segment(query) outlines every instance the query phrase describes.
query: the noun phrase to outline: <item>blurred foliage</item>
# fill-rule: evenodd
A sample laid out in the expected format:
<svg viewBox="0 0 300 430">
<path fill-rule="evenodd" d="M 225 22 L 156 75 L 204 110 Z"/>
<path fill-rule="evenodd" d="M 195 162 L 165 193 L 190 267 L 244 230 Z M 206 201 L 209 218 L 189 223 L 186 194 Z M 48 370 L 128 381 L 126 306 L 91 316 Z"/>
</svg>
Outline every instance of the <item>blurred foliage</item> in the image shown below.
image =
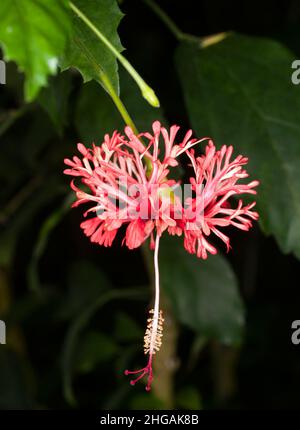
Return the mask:
<svg viewBox="0 0 300 430">
<path fill-rule="evenodd" d="M 181 238 L 163 238 L 160 259 L 160 269 L 165 300 L 175 321 L 180 323 L 173 340 L 175 353 L 168 364 L 175 376 L 169 389 L 172 393 L 172 407 L 186 409 L 225 407 L 296 407 L 300 374 L 299 353 L 290 347 L 290 321 L 298 318 L 299 287 L 286 280 L 299 275 L 299 262 L 290 253 L 300 257 L 299 192 L 299 88 L 291 84 L 291 63 L 295 56 L 288 48 L 300 51 L 297 23 L 300 17 L 294 2 L 262 3 L 257 0 L 236 6 L 237 19 L 222 6 L 208 0 L 199 2 L 203 24 L 199 30 L 199 13 L 193 13 L 195 2 L 160 2 L 172 19 L 182 26 L 182 37 L 191 32 L 200 37 L 178 42 L 142 1 L 124 0 L 120 9 L 116 0 L 78 0 L 74 2 L 119 51 L 123 50 L 117 30 L 123 12 L 127 12 L 120 27 L 121 40 L 128 49 L 126 55 L 142 74 L 153 82 L 162 102 L 162 109 L 154 110 L 145 103 L 130 76 L 118 67 L 115 57 L 71 10 L 67 1 L 51 2 L 44 0 L 0 1 L 0 40 L 4 58 L 16 62 L 7 64 L 7 84 L 0 87 L 0 177 L 2 185 L 0 196 L 0 317 L 7 323 L 7 345 L 0 345 L 0 408 L 58 408 L 75 407 L 153 409 L 167 407 L 158 390 L 145 394 L 142 385 L 132 388 L 123 374 L 124 369 L 139 365 L 142 360 L 142 339 L 147 308 L 151 301 L 149 251 L 130 252 L 117 243 L 110 250 L 92 245 L 79 228 L 82 209 L 69 211 L 72 198 L 67 178 L 62 175 L 64 157 L 73 155 L 76 142 L 82 141 L 88 145 L 102 141 L 103 135 L 125 126 L 108 93 L 103 90 L 98 72 L 105 73 L 141 132 L 148 129 L 155 118 L 169 125 L 177 122 L 184 128 L 192 127 L 199 136 L 210 134 L 219 146 L 232 143 L 237 151 L 249 156 L 251 175 L 261 181 L 257 198 L 263 233 L 257 227 L 252 233 L 232 232 L 233 249 L 227 256 L 221 252 L 203 262 L 184 252 Z M 222 41 L 203 48 L 201 42 L 206 35 L 236 29 Z M 182 175 L 189 168 L 184 161 Z"/>
<path fill-rule="evenodd" d="M 120 129 L 124 128 L 124 123 L 116 108 L 112 103 L 109 95 L 105 92 L 93 81 L 82 86 L 75 112 L 75 119 L 77 126 L 78 132 L 82 142 L 89 144 L 98 140 L 98 135 L 102 136 L 106 133 L 111 133 L 116 129 Z M 133 81 L 126 72 L 120 69 L 121 97 L 128 110 L 141 131 L 146 130 L 153 121 L 157 119 L 166 122 L 161 109 L 153 109 L 144 101 L 141 98 L 139 91 Z M 89 115 L 85 114 L 89 111 Z"/>
<path fill-rule="evenodd" d="M 200 261 L 186 252 L 180 239 L 172 237 L 163 237 L 160 253 L 160 260 L 162 268 L 161 278 L 162 286 L 168 294 L 176 315 L 179 320 L 206 338 L 213 338 L 230 345 L 239 345 L 242 339 L 242 332 L 244 320 L 244 308 L 238 290 L 237 281 L 229 263 L 219 254 L 205 261 Z M 180 264 L 174 271 L 174 264 L 177 260 Z"/>
<path fill-rule="evenodd" d="M 71 74 L 67 73 L 62 73 L 55 77 L 56 78 L 49 79 L 48 86 L 40 91 L 38 98 L 40 104 L 49 115 L 53 123 L 55 128 L 61 137 L 64 130 L 68 123 L 69 107 L 70 107 L 69 102 L 70 102 L 69 98 L 72 88 L 72 79 Z"/>
</svg>

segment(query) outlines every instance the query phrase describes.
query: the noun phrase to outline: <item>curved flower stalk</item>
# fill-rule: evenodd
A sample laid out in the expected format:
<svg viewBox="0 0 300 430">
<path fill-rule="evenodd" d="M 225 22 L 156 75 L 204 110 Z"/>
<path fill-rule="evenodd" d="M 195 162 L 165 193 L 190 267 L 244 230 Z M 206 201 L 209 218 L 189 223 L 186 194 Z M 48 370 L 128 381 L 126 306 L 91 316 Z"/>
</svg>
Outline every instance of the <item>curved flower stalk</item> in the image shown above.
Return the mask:
<svg viewBox="0 0 300 430">
<path fill-rule="evenodd" d="M 124 371 L 128 375 L 139 375 L 131 381 L 132 385 L 145 376 L 149 379 L 145 388 L 150 391 L 153 378 L 152 364 L 154 354 L 159 351 L 162 342 L 163 316 L 159 306 L 159 273 L 158 258 L 160 238 L 165 231 L 172 235 L 184 236 L 184 246 L 187 251 L 205 260 L 208 253 L 216 254 L 217 250 L 207 239 L 212 233 L 218 237 L 230 248 L 229 239 L 220 229 L 231 225 L 243 230 L 249 230 L 253 220 L 258 220 L 258 214 L 252 210 L 255 203 L 244 205 L 242 199 L 234 206 L 230 200 L 232 196 L 246 193 L 254 195 L 258 180 L 247 183 L 238 183 L 249 176 L 243 167 L 248 162 L 247 158 L 239 156 L 231 161 L 233 148 L 224 146 L 218 152 L 210 139 L 202 156 L 195 156 L 194 146 L 208 139 L 195 140 L 190 129 L 179 143 L 174 143 L 180 127 L 173 125 L 168 132 L 157 120 L 152 127 L 152 133 L 135 134 L 129 126 L 125 127 L 125 136 L 115 131 L 111 136 L 105 135 L 103 144 L 87 149 L 81 142 L 78 147 L 81 157 L 76 156 L 72 159 L 65 159 L 65 163 L 68 167 L 63 173 L 79 179 L 87 187 L 86 191 L 79 188 L 72 179 L 71 186 L 77 197 L 74 207 L 84 203 L 93 204 L 84 214 L 87 219 L 81 223 L 81 227 L 92 242 L 105 246 L 111 246 L 121 226 L 127 225 L 123 243 L 130 249 L 135 249 L 150 237 L 150 248 L 154 249 L 155 291 L 154 308 L 150 312 L 144 339 L 144 352 L 149 356 L 147 366 L 137 371 Z M 189 185 L 182 188 L 181 182 L 170 179 L 172 171 L 178 164 L 178 157 L 184 153 L 189 157 L 193 171 Z M 151 163 L 151 171 L 147 168 Z"/>
</svg>

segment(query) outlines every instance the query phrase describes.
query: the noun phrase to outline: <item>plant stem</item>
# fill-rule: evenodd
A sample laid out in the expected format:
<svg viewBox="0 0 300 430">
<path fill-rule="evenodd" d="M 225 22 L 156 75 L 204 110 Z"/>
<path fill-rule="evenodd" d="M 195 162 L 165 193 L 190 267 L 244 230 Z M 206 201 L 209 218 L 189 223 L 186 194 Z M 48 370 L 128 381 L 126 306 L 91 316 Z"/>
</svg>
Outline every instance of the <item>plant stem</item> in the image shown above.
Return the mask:
<svg viewBox="0 0 300 430">
<path fill-rule="evenodd" d="M 50 214 L 45 220 L 42 224 L 38 236 L 37 240 L 34 246 L 31 258 L 28 265 L 27 278 L 30 290 L 35 293 L 41 293 L 39 270 L 39 264 L 40 260 L 43 255 L 49 240 L 49 238 L 53 230 L 60 222 L 64 216 L 70 209 L 71 205 L 74 201 L 73 193 L 69 193 L 65 198 L 62 205 Z"/>
<path fill-rule="evenodd" d="M 158 260 L 159 244 L 160 236 L 157 234 L 155 243 L 154 258 L 155 279 L 155 296 L 154 313 L 154 317 L 157 317 L 158 320 L 159 308 L 160 286 L 159 275 L 159 265 Z"/>
<path fill-rule="evenodd" d="M 237 386 L 237 365 L 240 352 L 239 348 L 230 347 L 222 345 L 217 341 L 211 343 L 212 364 L 213 376 L 214 392 L 215 402 L 218 408 L 223 408 L 225 403 L 226 405 L 230 399 L 231 400 L 236 392 Z"/>
<path fill-rule="evenodd" d="M 163 291 L 158 291 L 159 297 L 160 295 L 158 306 L 160 302 L 163 309 L 163 313 L 165 329 L 162 346 L 159 352 L 155 355 L 155 359 L 153 363 L 156 375 L 153 382 L 153 388 L 155 395 L 163 404 L 166 409 L 172 409 L 174 406 L 174 373 L 176 372 L 178 362 L 176 354 L 177 347 L 178 329 L 176 321 L 172 313 L 169 303 Z M 145 243 L 142 247 L 142 253 L 149 276 L 152 284 L 158 285 L 159 279 L 159 271 L 153 271 L 152 253 L 147 245 Z M 158 245 L 156 242 L 157 248 L 157 257 L 154 256 L 154 267 L 158 262 Z M 154 309 L 157 302 L 155 300 Z"/>
<path fill-rule="evenodd" d="M 160 296 L 159 275 L 159 265 L 158 261 L 159 243 L 160 237 L 157 233 L 155 242 L 154 259 L 155 284 L 155 296 L 154 305 L 153 324 L 152 333 L 150 343 L 150 354 L 152 355 L 153 352 L 155 352 L 154 349 L 155 340 L 157 335 L 158 324 L 159 320 L 159 306 Z"/>
<path fill-rule="evenodd" d="M 106 46 L 120 62 L 132 77 L 140 88 L 142 95 L 148 102 L 148 103 L 154 107 L 159 107 L 159 101 L 152 88 L 150 88 L 129 62 L 112 44 L 105 36 L 89 19 L 74 3 L 70 2 L 70 7 L 74 12 L 93 32 Z"/>
<path fill-rule="evenodd" d="M 174 22 L 166 13 L 165 11 L 152 0 L 144 0 L 145 4 L 147 4 L 152 11 L 157 15 L 170 31 L 175 37 L 178 41 L 187 40 L 199 43 L 201 39 L 198 37 L 184 32 L 179 29 L 179 28 Z"/>
<path fill-rule="evenodd" d="M 42 178 L 39 176 L 35 176 L 29 180 L 29 182 L 25 184 L 23 188 L 14 195 L 11 200 L 9 200 L 7 204 L 0 213 L 0 225 L 6 223 L 9 219 L 20 207 L 24 202 L 35 190 L 42 182 Z"/>
<path fill-rule="evenodd" d="M 64 395 L 69 404 L 75 406 L 76 402 L 72 386 L 73 366 L 74 352 L 81 333 L 83 331 L 91 317 L 105 305 L 109 302 L 116 299 L 143 299 L 143 292 L 135 289 L 119 290 L 115 289 L 104 292 L 98 299 L 88 305 L 83 312 L 81 312 L 75 320 L 71 324 L 67 332 L 63 346 L 62 359 L 62 371 Z"/>
<path fill-rule="evenodd" d="M 111 97 L 114 103 L 122 117 L 125 123 L 126 124 L 130 126 L 133 131 L 135 135 L 138 135 L 138 131 L 136 126 L 128 112 L 125 106 L 117 94 L 113 87 L 110 80 L 107 75 L 103 72 L 101 68 L 99 66 L 99 75 L 102 82 L 107 91 Z M 147 172 L 151 173 L 152 171 L 152 163 L 150 159 L 146 157 L 145 156 L 145 161 L 147 169 Z"/>
<path fill-rule="evenodd" d="M 86 51 L 85 54 L 89 59 L 94 66 L 99 76 L 99 78 L 104 87 L 112 99 L 115 105 L 123 119 L 126 124 L 131 127 L 131 128 L 136 135 L 138 135 L 138 130 L 134 123 L 125 106 L 119 96 L 115 90 L 113 85 L 108 75 L 105 73 L 100 64 L 98 64 Z M 86 24 L 95 31 L 98 32 L 97 28 L 93 25 L 85 15 L 71 2 L 70 5 L 71 7 Z M 147 168 L 147 172 L 152 172 L 152 164 L 151 160 L 145 157 L 145 161 Z M 77 39 L 77 42 L 82 49 L 81 44 Z"/>
<path fill-rule="evenodd" d="M 25 105 L 20 108 L 16 110 L 10 112 L 6 120 L 0 123 L 0 136 L 1 136 L 13 125 L 15 121 L 19 118 L 25 113 L 27 112 L 28 108 L 29 105 Z"/>
<path fill-rule="evenodd" d="M 100 78 L 107 91 L 111 97 L 114 103 L 122 117 L 125 123 L 130 126 L 133 131 L 137 136 L 138 132 L 138 131 L 124 104 L 116 92 L 110 80 L 106 74 L 100 68 L 99 72 Z"/>
<path fill-rule="evenodd" d="M 155 355 L 154 368 L 155 377 L 153 383 L 153 388 L 155 395 L 163 404 L 165 409 L 173 409 L 175 401 L 174 396 L 174 375 L 178 367 L 177 349 L 178 331 L 178 326 L 172 312 L 171 307 L 167 298 L 162 291 L 160 296 L 161 306 L 163 309 L 164 323 L 165 327 L 162 346 L 159 352 Z"/>
<path fill-rule="evenodd" d="M 156 3 L 151 0 L 143 0 L 161 20 L 175 37 L 179 40 L 183 39 L 182 38 L 182 32 L 166 13 L 166 12 L 159 7 Z"/>
<path fill-rule="evenodd" d="M 81 50 L 83 51 L 85 55 L 92 64 L 95 69 L 95 71 L 98 75 L 101 82 L 103 86 L 110 96 L 122 117 L 125 123 L 131 127 L 135 134 L 139 134 L 136 127 L 126 108 L 115 90 L 113 85 L 110 79 L 99 64 L 95 60 L 84 48 L 81 42 L 77 38 L 76 42 Z"/>
</svg>

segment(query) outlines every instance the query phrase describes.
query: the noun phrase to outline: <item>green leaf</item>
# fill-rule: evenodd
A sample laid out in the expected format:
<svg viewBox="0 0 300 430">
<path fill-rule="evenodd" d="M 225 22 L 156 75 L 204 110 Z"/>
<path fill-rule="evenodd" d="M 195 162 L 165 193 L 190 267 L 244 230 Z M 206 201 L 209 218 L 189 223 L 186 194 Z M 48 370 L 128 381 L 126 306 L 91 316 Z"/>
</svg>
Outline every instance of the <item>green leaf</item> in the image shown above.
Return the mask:
<svg viewBox="0 0 300 430">
<path fill-rule="evenodd" d="M 60 318 L 67 319 L 80 314 L 88 307 L 94 303 L 100 295 L 111 287 L 110 283 L 103 272 L 93 263 L 87 260 L 81 260 L 75 261 L 70 265 L 68 272 L 68 289 L 60 310 L 59 311 Z"/>
<path fill-rule="evenodd" d="M 300 258 L 300 129 L 300 87 L 292 84 L 291 78 L 294 55 L 279 43 L 265 39 L 234 35 L 221 42 L 202 50 L 191 44 L 181 44 L 177 54 L 177 64 L 192 125 L 199 136 L 210 135 L 215 141 L 218 147 L 223 144 L 232 144 L 237 152 L 249 157 L 249 171 L 253 177 L 261 181 L 257 196 L 257 208 L 260 215 L 260 224 L 266 234 L 273 234 L 284 252 L 293 252 Z"/>
<path fill-rule="evenodd" d="M 81 138 L 83 142 L 89 143 L 93 142 L 97 143 L 101 142 L 105 133 L 111 133 L 115 130 L 123 130 L 125 125 L 110 97 L 104 92 L 93 82 L 83 85 L 81 90 L 75 116 L 78 130 Z M 120 71 L 121 97 L 126 107 L 134 119 L 134 121 L 140 131 L 149 130 L 153 121 L 158 120 L 164 121 L 161 109 L 153 110 L 140 96 L 139 91 L 131 77 L 124 71 Z M 86 112 L 90 113 L 87 116 Z"/>
<path fill-rule="evenodd" d="M 38 100 L 40 104 L 50 117 L 59 135 L 62 136 L 64 128 L 67 122 L 68 109 L 68 105 L 69 97 L 72 87 L 71 77 L 69 73 L 62 73 L 57 76 L 49 80 L 49 85 L 41 91 L 39 95 Z"/>
<path fill-rule="evenodd" d="M 62 372 L 64 391 L 65 399 L 72 405 L 76 405 L 76 400 L 73 392 L 72 383 L 72 379 L 74 367 L 74 356 L 80 336 L 84 329 L 88 324 L 90 320 L 95 314 L 98 311 L 109 302 L 116 299 L 139 299 L 143 296 L 143 292 L 135 290 L 122 290 L 112 289 L 104 292 L 102 291 L 98 298 L 91 303 L 75 318 L 67 331 L 62 353 Z"/>
<path fill-rule="evenodd" d="M 160 263 L 161 283 L 169 297 L 174 309 L 175 314 L 179 320 L 203 336 L 210 338 L 217 339 L 225 344 L 239 345 L 242 338 L 244 322 L 244 308 L 239 294 L 236 277 L 226 259 L 220 255 L 211 256 L 205 261 L 187 253 L 184 248 L 181 239 L 167 236 L 162 238 L 160 250 Z"/>
<path fill-rule="evenodd" d="M 115 57 L 111 52 L 95 35 L 80 18 L 74 14 L 73 19 L 73 33 L 71 41 L 62 62 L 62 68 L 66 69 L 70 67 L 74 67 L 78 69 L 82 75 L 85 83 L 93 79 L 102 84 L 99 74 L 99 66 L 109 78 L 117 94 L 119 90 L 118 71 L 118 65 Z M 116 0 L 75 0 L 73 2 L 96 27 L 100 30 L 120 53 L 123 49 L 117 32 L 117 28 L 123 15 L 119 8 Z"/>
<path fill-rule="evenodd" d="M 79 347 L 78 345 L 78 354 L 76 362 L 76 371 L 83 373 L 88 373 L 94 370 L 99 364 L 107 362 L 111 360 L 115 357 L 119 350 L 118 346 L 111 337 L 102 333 L 91 331 L 83 336 L 81 342 Z"/>
<path fill-rule="evenodd" d="M 66 197 L 61 207 L 58 208 L 45 219 L 40 229 L 37 241 L 34 247 L 33 252 L 29 264 L 28 263 L 27 277 L 29 285 L 32 291 L 40 292 L 39 267 L 39 262 L 47 247 L 50 236 L 53 231 L 61 221 L 70 208 L 70 206 L 74 199 L 73 195 L 69 194 Z"/>
<path fill-rule="evenodd" d="M 0 5 L 0 42 L 3 47 L 6 61 L 14 60 L 26 76 L 25 89 L 25 97 L 27 101 L 31 101 L 35 98 L 41 87 L 47 85 L 47 77 L 56 73 L 59 58 L 63 53 L 69 37 L 71 26 L 71 22 L 67 6 L 68 4 L 67 0 L 56 1 L 40 0 L 1 0 Z"/>
<path fill-rule="evenodd" d="M 26 190 L 28 194 L 31 194 L 30 198 L 26 199 L 26 204 L 22 203 L 22 210 L 17 209 L 14 213 L 10 214 L 13 218 L 7 227 L 0 234 L 0 264 L 5 266 L 10 264 L 14 255 L 15 247 L 18 237 L 23 230 L 23 229 L 28 228 L 29 223 L 39 210 L 51 201 L 53 198 L 58 196 L 61 192 L 57 178 L 49 177 L 47 181 L 42 188 L 40 186 L 41 178 L 37 177 L 29 184 L 33 187 L 30 191 Z M 2 217 L 5 220 L 7 214 L 3 213 L 0 213 L 0 221 Z"/>
</svg>

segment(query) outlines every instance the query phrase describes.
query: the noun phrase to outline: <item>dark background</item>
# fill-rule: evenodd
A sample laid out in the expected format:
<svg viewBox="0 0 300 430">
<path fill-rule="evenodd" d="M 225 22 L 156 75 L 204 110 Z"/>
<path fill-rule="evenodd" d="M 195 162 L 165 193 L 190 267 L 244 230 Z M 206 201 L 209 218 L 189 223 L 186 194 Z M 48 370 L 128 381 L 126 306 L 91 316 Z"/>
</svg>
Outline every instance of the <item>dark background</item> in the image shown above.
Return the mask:
<svg viewBox="0 0 300 430">
<path fill-rule="evenodd" d="M 149 300 L 149 279 L 141 251 L 130 252 L 117 241 L 111 249 L 98 248 L 90 243 L 79 228 L 82 210 L 67 211 L 68 178 L 62 175 L 64 157 L 72 155 L 79 137 L 75 117 L 75 101 L 82 86 L 81 78 L 74 73 L 69 99 L 68 120 L 62 136 L 58 136 L 46 114 L 38 105 L 32 106 L 2 134 L 0 143 L 1 217 L 0 315 L 8 327 L 8 344 L 0 346 L 0 408 L 72 408 L 64 395 L 62 385 L 62 353 L 66 345 L 66 334 L 72 324 L 97 297 L 99 280 L 118 289 L 140 288 L 143 296 L 138 300 L 118 299 L 109 303 L 93 314 L 79 339 L 75 360 L 74 391 L 78 402 L 72 407 L 125 408 L 165 407 L 154 394 L 146 395 L 141 384 L 132 389 L 121 373 L 126 366 L 138 365 L 143 359 L 141 349 L 145 315 L 144 310 Z M 174 392 L 178 394 L 177 407 L 214 409 L 219 408 L 276 408 L 299 408 L 300 347 L 291 343 L 291 323 L 300 317 L 299 262 L 291 255 L 282 255 L 273 237 L 266 238 L 256 226 L 246 237 L 242 233 L 231 231 L 233 251 L 228 256 L 238 277 L 240 289 L 246 308 L 246 326 L 244 342 L 240 349 L 225 347 L 212 340 L 199 347 L 192 331 L 180 324 L 177 344 L 178 368 L 174 378 Z M 270 37 L 281 41 L 300 56 L 299 36 L 300 4 L 296 1 L 180 1 L 164 1 L 158 2 L 183 31 L 201 36 L 232 30 L 246 34 Z M 173 58 L 177 42 L 157 17 L 140 1 L 128 0 L 120 3 L 125 16 L 119 28 L 120 37 L 126 49 L 125 54 L 159 95 L 164 114 L 169 124 L 178 123 L 185 129 L 190 127 Z M 8 70 L 8 84 L 0 88 L 1 113 L 18 108 L 22 103 L 22 81 L 12 63 Z"/>
<path fill-rule="evenodd" d="M 298 319 L 298 302 L 300 295 L 297 279 L 299 275 L 299 262 L 292 256 L 283 256 L 272 238 L 264 238 L 257 227 L 245 241 L 241 235 L 234 236 L 233 249 L 239 250 L 230 254 L 230 258 L 236 272 L 239 276 L 242 294 L 247 308 L 247 330 L 245 342 L 237 367 L 238 391 L 230 402 L 221 405 L 239 408 L 298 408 L 299 402 L 297 391 L 300 374 L 299 362 L 300 348 L 291 343 L 291 322 Z M 184 32 L 202 36 L 229 31 L 234 31 L 249 35 L 268 37 L 281 41 L 296 53 L 300 54 L 299 24 L 300 18 L 300 4 L 296 1 L 220 1 L 190 1 L 184 2 L 184 8 L 181 2 L 160 1 L 160 5 Z M 149 51 L 144 48 L 142 53 L 135 41 L 135 32 L 126 33 L 126 19 L 121 26 L 121 39 L 125 41 L 129 58 L 136 64 L 150 66 L 143 69 L 144 76 L 155 83 L 154 87 L 158 89 L 165 114 L 170 123 L 190 124 L 184 110 L 184 103 L 178 91 L 180 86 L 172 60 L 177 43 L 170 33 L 160 21 L 151 22 L 151 26 L 146 25 L 152 17 L 140 1 L 127 2 L 128 10 L 127 22 L 129 26 L 141 26 L 138 35 L 143 30 Z M 204 386 L 211 394 L 211 380 L 207 380 Z M 207 379 L 205 369 L 198 380 Z M 155 55 L 151 54 L 154 44 L 156 48 Z M 165 60 L 165 54 L 170 55 L 170 61 Z M 193 12 L 197 2 L 197 13 Z M 135 16 L 143 17 L 136 21 Z"/>
</svg>

